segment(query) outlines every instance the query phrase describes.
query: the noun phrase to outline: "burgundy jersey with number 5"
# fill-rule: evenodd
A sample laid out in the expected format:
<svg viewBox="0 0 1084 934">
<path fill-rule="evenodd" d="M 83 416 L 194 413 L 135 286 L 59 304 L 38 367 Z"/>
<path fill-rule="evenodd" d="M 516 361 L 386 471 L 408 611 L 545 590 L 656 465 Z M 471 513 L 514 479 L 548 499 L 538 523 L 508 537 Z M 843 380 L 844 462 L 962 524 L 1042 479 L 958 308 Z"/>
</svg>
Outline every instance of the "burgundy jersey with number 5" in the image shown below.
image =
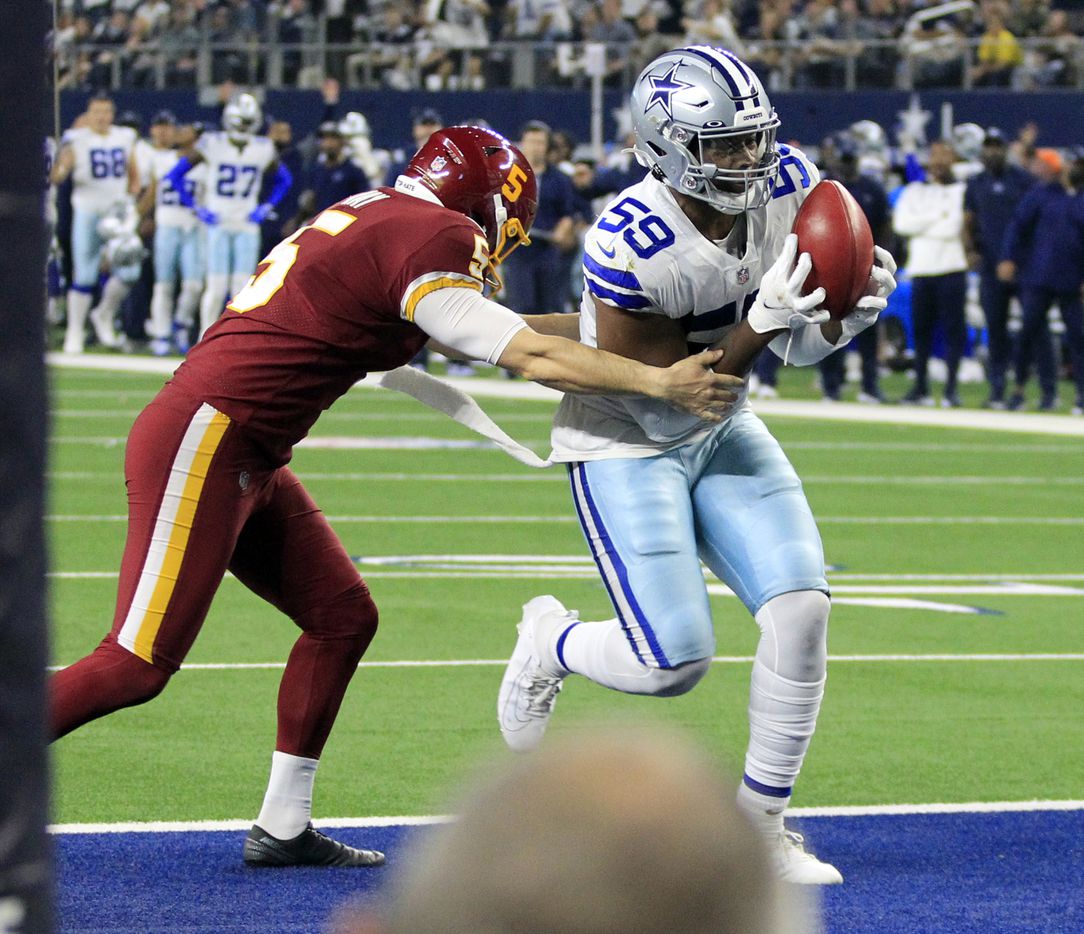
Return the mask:
<svg viewBox="0 0 1084 934">
<path fill-rule="evenodd" d="M 368 372 L 389 370 L 409 362 L 428 338 L 412 321 L 414 308 L 421 297 L 441 287 L 465 287 L 480 290 L 489 252 L 480 228 L 463 214 L 411 195 L 386 188 L 351 197 L 324 212 L 270 252 L 252 278 L 178 368 L 170 385 L 226 414 L 279 463 L 288 462 L 292 446 L 305 436 L 320 414 Z"/>
</svg>

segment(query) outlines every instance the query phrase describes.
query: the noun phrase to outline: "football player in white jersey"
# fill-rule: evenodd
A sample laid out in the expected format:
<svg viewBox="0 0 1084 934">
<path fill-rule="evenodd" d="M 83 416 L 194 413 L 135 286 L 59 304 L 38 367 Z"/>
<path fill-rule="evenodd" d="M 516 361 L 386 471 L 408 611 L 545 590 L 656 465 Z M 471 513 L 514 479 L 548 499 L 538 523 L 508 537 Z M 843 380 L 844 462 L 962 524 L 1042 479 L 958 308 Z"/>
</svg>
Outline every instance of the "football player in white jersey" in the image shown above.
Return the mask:
<svg viewBox="0 0 1084 934">
<path fill-rule="evenodd" d="M 64 352 L 79 353 L 84 349 L 86 322 L 98 281 L 104 242 L 98 231 L 99 222 L 118 202 L 122 202 L 138 192 L 138 178 L 133 153 L 137 138 L 135 130 L 114 125 L 115 106 L 107 95 L 97 95 L 89 102 L 83 125 L 65 133 L 50 179 L 56 185 L 72 176 L 72 243 L 73 279 L 68 295 L 67 322 Z M 94 315 L 92 320 L 100 343 L 114 347 L 118 341 L 111 322 Z"/>
<path fill-rule="evenodd" d="M 203 232 L 193 209 L 184 205 L 168 176 L 181 158 L 193 154 L 197 136 L 193 126 L 177 126 L 172 114 L 163 110 L 151 126 L 163 128 L 160 137 L 169 145 L 153 150 L 149 166 L 150 180 L 141 197 L 140 208 L 144 217 L 153 212 L 155 280 L 147 329 L 152 352 L 157 355 L 166 355 L 174 348 L 173 339 L 176 335 L 176 349 L 185 354 L 188 348 L 188 333 L 194 321 L 204 282 Z M 198 202 L 201 198 L 201 186 L 207 167 L 201 163 L 184 175 L 183 184 L 190 198 Z M 180 282 L 180 294 L 175 301 L 178 278 Z"/>
<path fill-rule="evenodd" d="M 183 179 L 190 168 L 202 162 L 207 164 L 206 193 L 202 204 L 195 212 L 206 228 L 206 281 L 201 303 L 200 333 L 204 332 L 220 315 L 229 296 L 238 293 L 257 268 L 260 246 L 260 226 L 291 187 L 292 177 L 288 169 L 278 161 L 273 143 L 266 136 L 256 135 L 264 119 L 258 103 L 250 94 L 240 94 L 227 104 L 223 113 L 223 131 L 203 134 L 192 156 L 182 158 L 168 175 L 169 181 L 179 193 L 182 204 L 191 208 L 196 203 L 184 188 Z M 273 174 L 274 181 L 267 202 L 258 202 L 264 174 Z"/>
<path fill-rule="evenodd" d="M 779 444 L 747 404 L 744 390 L 726 420 L 714 426 L 644 398 L 566 395 L 554 419 L 553 459 L 567 463 L 576 511 L 618 617 L 585 623 L 550 595 L 526 603 L 515 650 L 501 686 L 497 711 L 504 739 L 513 749 L 531 749 L 540 741 L 564 678 L 574 673 L 621 692 L 668 697 L 689 691 L 707 671 L 716 644 L 701 561 L 739 597 L 762 630 L 749 690 L 750 739 L 738 801 L 769 840 L 778 871 L 788 881 L 811 884 L 840 883 L 841 873 L 804 850 L 801 837 L 785 829 L 782 817 L 815 726 L 826 675 L 826 631 L 830 605 L 821 540 L 800 482 Z M 727 51 L 697 46 L 665 53 L 646 66 L 630 96 L 638 159 L 651 170 L 643 181 L 621 192 L 604 210 L 586 236 L 580 334 L 583 343 L 660 366 L 712 345 L 726 346 L 728 356 L 751 341 L 798 365 L 815 363 L 876 319 L 894 285 L 892 257 L 878 251 L 867 296 L 844 322 L 828 322 L 822 289 L 800 296 L 810 265 L 808 254 L 796 259 L 796 238 L 790 233 L 797 209 L 820 176 L 802 151 L 775 143 L 778 119 L 755 72 Z"/>
</svg>

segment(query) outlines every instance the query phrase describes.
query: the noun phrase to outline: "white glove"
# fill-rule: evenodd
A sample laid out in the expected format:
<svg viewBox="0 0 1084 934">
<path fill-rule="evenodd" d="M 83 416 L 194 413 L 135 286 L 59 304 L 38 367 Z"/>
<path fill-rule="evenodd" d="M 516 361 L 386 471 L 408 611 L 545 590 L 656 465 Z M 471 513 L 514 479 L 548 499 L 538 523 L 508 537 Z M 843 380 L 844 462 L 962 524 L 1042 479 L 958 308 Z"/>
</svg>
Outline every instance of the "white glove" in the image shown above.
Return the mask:
<svg viewBox="0 0 1084 934">
<path fill-rule="evenodd" d="M 882 248 L 874 246 L 874 261 L 867 289 L 868 294 L 859 300 L 853 310 L 842 321 L 842 336 L 838 345 L 844 345 L 864 330 L 876 323 L 880 313 L 887 305 L 887 298 L 898 286 L 894 277 L 897 267 L 891 254 Z"/>
<path fill-rule="evenodd" d="M 827 295 L 821 286 L 805 297 L 799 293 L 811 269 L 811 256 L 803 252 L 794 264 L 798 245 L 797 236 L 793 233 L 786 236 L 780 256 L 762 277 L 758 295 L 748 314 L 748 321 L 753 330 L 760 333 L 821 323 L 830 319 L 827 309 L 818 309 Z"/>
</svg>

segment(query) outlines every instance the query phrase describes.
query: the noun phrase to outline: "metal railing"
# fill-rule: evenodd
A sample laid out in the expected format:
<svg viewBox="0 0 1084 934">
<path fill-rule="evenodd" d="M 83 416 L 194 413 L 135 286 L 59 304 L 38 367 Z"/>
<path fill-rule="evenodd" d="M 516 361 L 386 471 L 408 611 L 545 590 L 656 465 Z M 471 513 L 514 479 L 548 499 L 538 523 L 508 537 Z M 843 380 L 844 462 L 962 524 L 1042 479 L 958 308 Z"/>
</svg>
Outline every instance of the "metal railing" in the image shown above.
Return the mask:
<svg viewBox="0 0 1084 934">
<path fill-rule="evenodd" d="M 578 43 L 496 42 L 482 46 L 444 47 L 424 38 L 409 44 L 303 42 L 290 44 L 268 40 L 266 32 L 241 42 L 216 42 L 206 33 L 188 45 L 168 37 L 134 47 L 121 45 L 71 44 L 57 51 L 60 87 L 122 89 L 133 88 L 205 87 L 229 80 L 244 85 L 317 88 L 325 77 L 336 77 L 345 87 L 366 89 L 475 90 L 502 88 L 566 87 L 585 88 L 592 84 L 593 62 L 604 62 L 605 86 L 627 89 L 649 57 L 639 56 L 637 46 L 602 46 Z M 761 76 L 770 90 L 969 88 L 979 85 L 974 68 L 980 40 L 962 38 L 934 41 L 905 37 L 898 40 L 838 40 L 819 42 L 749 41 L 739 53 Z M 1002 75 L 1002 89 L 1024 90 L 1053 87 L 1084 88 L 1084 40 L 1019 39 L 1025 62 Z"/>
</svg>

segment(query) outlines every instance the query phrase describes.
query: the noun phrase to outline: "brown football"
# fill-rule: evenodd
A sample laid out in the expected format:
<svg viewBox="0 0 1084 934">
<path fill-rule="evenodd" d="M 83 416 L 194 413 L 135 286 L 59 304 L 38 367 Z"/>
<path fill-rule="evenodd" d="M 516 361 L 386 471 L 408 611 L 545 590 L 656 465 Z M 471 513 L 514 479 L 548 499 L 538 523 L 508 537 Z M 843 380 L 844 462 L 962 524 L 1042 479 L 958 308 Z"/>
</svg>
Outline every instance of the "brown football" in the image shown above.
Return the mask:
<svg viewBox="0 0 1084 934">
<path fill-rule="evenodd" d="M 821 285 L 827 294 L 825 305 L 833 319 L 840 319 L 846 316 L 865 293 L 874 256 L 872 231 L 860 205 L 840 182 L 827 179 L 816 185 L 799 208 L 792 228 L 798 239 L 798 251 L 810 253 L 812 268 L 804 285 L 803 294 L 808 294 Z"/>
</svg>

